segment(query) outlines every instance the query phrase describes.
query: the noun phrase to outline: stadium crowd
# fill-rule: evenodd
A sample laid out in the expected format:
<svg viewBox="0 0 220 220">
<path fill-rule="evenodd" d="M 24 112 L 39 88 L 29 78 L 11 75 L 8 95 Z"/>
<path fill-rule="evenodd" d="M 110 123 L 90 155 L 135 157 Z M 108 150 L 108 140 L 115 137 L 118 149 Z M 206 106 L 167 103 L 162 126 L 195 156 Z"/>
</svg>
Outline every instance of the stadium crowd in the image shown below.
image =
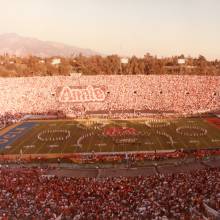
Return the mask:
<svg viewBox="0 0 220 220">
<path fill-rule="evenodd" d="M 52 175 L 47 175 L 47 169 L 29 168 L 0 168 L 0 219 L 72 219 L 76 220 L 83 219 L 161 219 L 182 219 L 186 220 L 193 219 L 219 219 L 220 215 L 220 168 L 205 168 L 191 172 L 171 174 L 165 175 L 161 174 L 145 177 L 140 176 L 136 177 L 92 178 L 82 178 L 59 177 Z"/>
<path fill-rule="evenodd" d="M 195 76 L 147 75 L 138 75 L 134 76 L 130 75 L 113 75 L 107 76 L 99 75 L 97 76 L 62 76 L 40 77 L 0 78 L 0 85 L 1 89 L 0 94 L 1 98 L 0 103 L 0 113 L 1 117 L 7 114 L 13 115 L 28 114 L 38 114 L 48 112 L 62 112 L 66 115 L 73 117 L 85 117 L 95 112 L 121 118 L 132 116 L 131 117 L 148 115 L 151 113 L 161 112 L 187 114 L 214 110 L 220 108 L 220 98 L 219 94 L 220 82 L 220 76 Z M 101 88 L 104 94 L 104 101 L 94 101 L 66 102 L 60 101 L 61 91 L 63 87 L 76 88 L 85 88 L 89 86 L 96 88 Z"/>
<path fill-rule="evenodd" d="M 24 115 L 20 113 L 10 114 L 12 113 L 6 113 L 3 115 L 4 114 L 0 115 L 0 129 L 5 127 L 6 126 L 11 125 L 9 124 L 17 123 Z"/>
</svg>

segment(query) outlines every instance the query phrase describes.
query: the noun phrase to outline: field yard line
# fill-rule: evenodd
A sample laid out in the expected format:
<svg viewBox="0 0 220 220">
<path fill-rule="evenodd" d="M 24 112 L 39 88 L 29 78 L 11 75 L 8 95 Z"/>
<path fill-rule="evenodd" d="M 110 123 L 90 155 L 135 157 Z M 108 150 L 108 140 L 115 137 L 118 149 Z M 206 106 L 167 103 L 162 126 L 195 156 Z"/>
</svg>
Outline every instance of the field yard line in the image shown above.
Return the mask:
<svg viewBox="0 0 220 220">
<path fill-rule="evenodd" d="M 177 148 L 174 147 L 174 149 L 179 149 L 183 148 L 187 149 L 188 147 L 187 143 L 186 145 L 185 143 L 182 139 L 181 136 L 180 138 L 178 134 L 176 134 L 175 140 L 176 139 L 180 146 Z M 174 127 L 173 125 L 173 130 L 176 131 L 176 128 L 179 126 L 176 126 L 176 123 Z M 171 127 L 169 128 L 171 132 L 172 133 Z"/>
<path fill-rule="evenodd" d="M 164 149 L 159 137 L 157 137 L 161 135 L 159 135 L 155 132 L 155 136 L 160 145 L 160 149 Z M 157 147 L 154 148 L 157 150 Z"/>
<path fill-rule="evenodd" d="M 22 138 L 24 139 L 12 150 L 14 151 L 18 150 L 16 149 L 20 147 L 22 150 L 23 152 L 23 148 L 22 147 L 24 146 L 22 146 L 25 141 L 27 141 L 27 138 L 23 138 L 23 137 L 27 136 L 28 134 L 28 137 L 32 137 L 36 134 L 38 130 L 35 131 L 34 129 L 32 133 L 31 130 L 37 127 L 33 127 L 26 133 L 24 133 L 26 134 L 18 139 L 18 142 L 21 138 L 22 140 Z M 31 132 L 30 133 L 30 134 L 27 133 Z"/>
<path fill-rule="evenodd" d="M 204 119 L 202 121 L 209 126 L 215 128 L 216 131 L 216 129 L 219 130 L 219 133 L 220 131 L 219 126 L 218 128 L 215 124 L 208 121 Z M 207 131 L 207 135 L 210 139 L 211 140 L 213 139 L 214 138 L 210 136 L 211 134 L 209 136 L 210 131 L 209 133 L 209 129 L 206 128 L 208 132 Z M 212 142 L 213 141 L 211 141 L 211 142 Z M 219 147 L 220 147 L 220 146 L 219 145 Z"/>
<path fill-rule="evenodd" d="M 148 150 L 147 148 L 148 151 L 150 147 L 151 151 L 153 146 L 154 148 L 155 144 L 155 138 L 151 137 L 153 136 L 152 133 L 152 131 L 150 135 L 146 135 L 145 134 L 144 139 L 146 143 L 146 139 L 147 137 L 147 141 L 151 144 L 147 144 L 147 145 L 144 143 L 143 142 L 144 146 L 147 146 Z"/>
<path fill-rule="evenodd" d="M 8 153 L 13 154 L 14 150 L 16 152 L 17 149 L 20 148 L 21 148 L 23 152 L 22 145 L 21 147 L 22 143 L 23 143 L 27 140 L 25 139 L 23 139 L 20 143 L 20 144 L 16 146 L 11 148 Z M 22 138 L 21 136 L 19 139 Z M 14 144 L 16 142 L 15 140 Z M 20 152 L 19 151 L 19 153 L 20 153 Z"/>
<path fill-rule="evenodd" d="M 90 138 L 94 136 L 93 135 L 85 138 L 89 138 L 89 143 L 86 149 L 86 152 L 89 152 L 89 149 L 91 149 L 92 138 Z M 88 132 L 88 134 L 89 134 L 89 133 Z M 85 139 L 84 138 L 84 140 L 85 140 Z"/>
<path fill-rule="evenodd" d="M 33 154 L 37 154 L 43 147 L 46 147 L 42 144 L 43 145 L 39 146 Z M 43 130 L 44 128 L 46 131 L 47 127 L 48 126 L 43 125 L 43 127 L 41 128 L 39 132 Z M 37 129 L 37 131 L 38 131 L 38 130 Z"/>
<path fill-rule="evenodd" d="M 205 138 L 205 142 L 207 143 L 207 146 L 211 145 L 213 142 L 212 141 L 213 137 L 210 135 L 212 135 L 210 131 L 209 133 L 209 129 L 207 129 L 208 133 L 207 131 L 207 137 L 209 138 L 210 142 L 209 144 Z"/>
<path fill-rule="evenodd" d="M 65 128 L 66 122 L 65 121 L 62 121 L 62 123 L 56 123 L 56 127 L 55 125 L 56 129 L 60 130 L 58 129 L 62 129 L 60 128 L 64 126 L 64 130 L 66 127 Z M 53 152 L 51 152 L 55 149 L 53 148 L 51 148 L 50 145 L 55 145 L 53 143 L 51 144 L 51 143 L 46 146 L 49 150 L 47 153 L 48 154 L 53 154 Z M 58 149 L 59 147 L 62 148 L 62 146 L 60 144 L 60 142 L 58 146 L 59 146 Z M 60 150 L 60 154 L 63 154 L 63 151 Z"/>
<path fill-rule="evenodd" d="M 102 143 L 103 141 L 103 136 L 102 136 L 98 134 L 98 138 L 101 138 Z M 103 146 L 99 145 L 98 148 L 99 146 L 99 152 L 101 152 L 101 147 Z"/>
<path fill-rule="evenodd" d="M 176 139 L 174 140 L 173 138 L 174 143 L 176 141 L 177 142 L 181 145 L 180 147 L 178 147 L 173 146 L 174 149 L 179 149 L 184 147 L 181 147 L 182 146 L 183 144 L 185 149 L 186 145 L 182 140 L 183 139 L 179 139 L 178 134 L 175 134 L 178 136 L 174 138 Z M 170 134 L 172 134 L 172 130 L 176 131 L 176 126 L 173 126 L 173 128 L 171 128 L 172 124 L 171 125 L 168 129 L 169 129 Z"/>
<path fill-rule="evenodd" d="M 210 146 L 212 144 L 212 141 L 211 141 L 212 140 L 212 137 L 210 136 L 211 134 L 209 135 L 209 131 L 207 133 L 206 137 L 209 137 L 204 139 L 204 141 L 207 144 L 207 146 Z M 210 142 L 208 142 L 208 138 L 209 138 Z M 210 132 L 210 133 L 212 133 Z M 207 129 L 208 130 L 208 129 Z"/>
<path fill-rule="evenodd" d="M 36 143 L 37 142 L 36 138 L 33 142 L 32 144 L 31 142 L 31 145 L 35 145 L 34 149 L 35 148 L 36 148 L 35 142 Z M 23 150 L 23 149 L 22 147 L 23 154 L 27 153 L 25 152 L 28 151 L 28 148 L 27 148 Z"/>
<path fill-rule="evenodd" d="M 99 152 L 101 152 L 101 146 L 99 144 Z"/>
<path fill-rule="evenodd" d="M 20 148 L 21 148 L 23 152 L 22 145 L 26 140 L 26 138 L 25 138 L 16 146 L 11 148 L 8 153 L 13 154 L 14 150 L 16 152 L 17 149 Z M 29 132 L 35 127 L 33 127 L 29 130 L 22 136 L 18 139 L 14 141 L 12 145 L 21 139 L 23 139 L 21 138 L 29 134 Z M 33 137 L 35 135 L 33 134 L 29 136 Z"/>
<path fill-rule="evenodd" d="M 60 127 L 56 126 L 57 127 L 59 128 L 57 129 L 61 129 L 62 126 L 63 128 L 64 129 L 69 129 L 67 128 L 66 127 L 67 124 L 64 122 L 63 122 L 58 126 Z M 64 150 L 69 146 L 67 145 L 63 148 L 62 152 L 60 149 L 60 153 L 62 154 L 66 151 Z M 62 148 L 62 142 L 63 144 L 62 140 L 59 144 L 59 148 Z M 49 152 L 50 152 L 54 149 L 50 148 Z M 71 134 L 71 129 L 70 132 Z M 71 135 L 70 136 L 71 138 Z"/>
<path fill-rule="evenodd" d="M 62 153 L 65 153 L 65 150 L 68 148 L 72 147 L 73 149 L 73 152 L 70 153 L 76 153 L 76 147 L 73 148 L 72 146 L 74 145 L 72 144 L 66 144 L 66 146 L 64 146 Z M 71 138 L 72 136 L 72 130 L 70 129 L 69 128 L 70 132 L 70 141 L 73 139 Z M 75 146 L 76 144 L 77 143 L 74 144 Z"/>
<path fill-rule="evenodd" d="M 106 143 L 102 140 L 104 140 L 104 135 L 100 134 L 98 134 L 98 137 L 101 139 L 102 143 Z M 101 150 L 102 146 L 99 146 L 99 149 L 101 153 Z M 114 148 L 114 147 L 113 146 L 113 148 Z"/>
</svg>

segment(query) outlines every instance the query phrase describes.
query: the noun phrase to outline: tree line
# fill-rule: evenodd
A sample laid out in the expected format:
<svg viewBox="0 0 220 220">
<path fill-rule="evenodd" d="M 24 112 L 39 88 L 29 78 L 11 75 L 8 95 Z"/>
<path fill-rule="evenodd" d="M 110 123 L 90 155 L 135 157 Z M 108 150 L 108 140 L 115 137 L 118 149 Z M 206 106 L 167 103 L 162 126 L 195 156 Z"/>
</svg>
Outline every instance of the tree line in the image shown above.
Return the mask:
<svg viewBox="0 0 220 220">
<path fill-rule="evenodd" d="M 220 61 L 218 60 L 208 61 L 205 57 L 201 55 L 195 58 L 191 57 L 184 57 L 184 55 L 160 58 L 150 55 L 148 52 L 144 57 L 140 58 L 135 56 L 128 58 L 125 63 L 121 61 L 121 57 L 117 55 L 103 56 L 92 56 L 88 57 L 80 55 L 76 57 L 56 57 L 42 58 L 33 56 L 25 57 L 20 57 L 5 55 L 0 57 L 0 77 L 5 77 L 37 76 L 67 75 L 74 73 L 80 73 L 84 75 L 96 75 L 100 74 L 107 75 L 115 75 L 120 74 L 124 75 L 129 74 L 133 75 L 140 74 L 160 74 L 205 75 L 220 75 Z M 52 62 L 55 58 L 61 61 L 54 65 Z M 181 59 L 185 61 L 181 65 L 178 61 Z"/>
</svg>

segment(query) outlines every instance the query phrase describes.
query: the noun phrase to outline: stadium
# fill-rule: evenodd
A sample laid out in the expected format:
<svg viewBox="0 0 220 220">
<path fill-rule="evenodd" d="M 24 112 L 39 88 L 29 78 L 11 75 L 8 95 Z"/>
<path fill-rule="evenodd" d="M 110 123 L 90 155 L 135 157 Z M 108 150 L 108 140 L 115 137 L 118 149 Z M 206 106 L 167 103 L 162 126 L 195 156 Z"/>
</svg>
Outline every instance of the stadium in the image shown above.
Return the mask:
<svg viewBox="0 0 220 220">
<path fill-rule="evenodd" d="M 3 156 L 14 154 L 43 154 L 56 154 L 87 153 L 107 153 L 118 152 L 122 153 L 131 152 L 140 152 L 160 150 L 180 150 L 215 149 L 220 146 L 219 119 L 216 112 L 220 109 L 220 95 L 219 89 L 220 81 L 219 77 L 191 76 L 101 76 L 53 77 L 13 78 L 1 79 L 1 114 L 6 116 L 12 114 L 19 116 L 18 123 L 13 124 L 12 128 L 7 128 L 5 133 L 3 129 L 0 141 Z M 175 87 L 175 91 L 170 90 Z"/>
<path fill-rule="evenodd" d="M 6 182 L 1 186 L 13 195 L 1 205 L 0 215 L 23 219 L 37 216 L 44 219 L 89 219 L 104 218 L 149 219 L 154 218 L 158 215 L 179 219 L 182 215 L 183 219 L 194 217 L 217 216 L 219 196 L 218 178 L 219 172 L 220 140 L 220 76 L 142 75 L 107 75 L 86 76 L 77 74 L 70 76 L 23 77 L 15 78 L 0 78 L 1 92 L 0 110 L 1 118 L 0 143 L 1 178 L 11 182 L 9 190 Z M 193 185 L 193 177 L 197 177 L 197 184 L 201 184 L 202 178 L 214 178 L 212 182 L 205 184 L 204 191 L 213 188 L 210 199 L 204 201 L 196 209 L 192 202 L 188 203 L 186 198 L 177 202 L 183 207 L 172 213 L 170 208 L 166 207 L 163 200 L 157 200 L 157 206 L 155 199 L 148 202 L 153 208 L 146 208 L 143 197 L 152 194 L 156 199 L 157 195 L 154 184 L 160 186 L 159 191 L 167 198 L 166 186 L 162 187 L 160 175 L 164 175 L 164 181 L 177 185 L 185 178 L 187 186 L 183 191 L 184 194 Z M 46 196 L 49 190 L 52 204 L 41 198 L 35 199 L 30 196 L 31 200 L 23 203 L 22 207 L 29 206 L 25 214 L 14 210 L 14 202 L 21 204 L 10 189 L 18 184 L 28 187 L 30 193 Z M 133 201 L 129 202 L 129 192 L 123 188 L 136 188 L 137 184 L 142 187 L 137 189 L 137 196 L 133 196 Z M 57 201 L 51 196 L 56 194 L 58 199 L 64 198 L 62 191 L 55 193 L 55 186 L 66 192 L 65 200 L 58 202 L 66 206 L 59 206 Z M 28 183 L 38 184 L 39 180 L 42 192 Z M 105 201 L 109 198 L 114 200 L 110 209 Z M 200 195 L 198 189 L 194 186 L 192 196 Z M 124 202 L 118 201 L 115 192 L 124 197 Z M 74 198 L 70 196 L 74 192 L 81 196 Z M 76 205 L 67 205 L 69 200 L 74 201 Z M 82 194 L 87 187 L 89 195 Z M 174 200 L 170 198 L 172 202 L 169 207 L 174 207 Z M 46 207 L 37 203 L 42 200 Z M 117 191 L 117 182 L 122 187 Z M 30 206 L 30 201 L 34 201 L 35 205 Z M 23 198 L 27 190 L 22 190 Z M 3 192 L 2 199 L 8 195 Z M 111 191 L 111 195 L 107 196 L 107 191 Z M 174 188 L 174 194 L 179 192 Z M 82 198 L 80 203 L 77 198 Z M 89 208 L 84 208 L 89 203 Z M 99 203 L 99 208 L 94 206 Z M 144 186 L 146 191 L 141 190 Z M 128 205 L 125 210 L 124 204 Z"/>
<path fill-rule="evenodd" d="M 1 1 L 0 26 L 0 220 L 220 220 L 220 30 L 220 1 L 148 0 L 133 1 L 101 0 L 18 0 Z"/>
</svg>

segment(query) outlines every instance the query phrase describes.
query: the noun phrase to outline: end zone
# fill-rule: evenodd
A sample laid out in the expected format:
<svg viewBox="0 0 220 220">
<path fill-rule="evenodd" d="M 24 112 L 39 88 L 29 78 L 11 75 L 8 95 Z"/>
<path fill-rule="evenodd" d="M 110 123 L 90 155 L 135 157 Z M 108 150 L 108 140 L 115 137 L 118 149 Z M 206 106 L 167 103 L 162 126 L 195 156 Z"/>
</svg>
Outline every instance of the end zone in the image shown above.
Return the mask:
<svg viewBox="0 0 220 220">
<path fill-rule="evenodd" d="M 9 130 L 5 133 L 1 135 L 0 136 L 0 150 L 5 147 L 12 144 L 14 141 L 21 137 L 28 131 L 32 128 L 36 126 L 39 123 L 31 122 L 23 122 L 23 123 Z"/>
</svg>

